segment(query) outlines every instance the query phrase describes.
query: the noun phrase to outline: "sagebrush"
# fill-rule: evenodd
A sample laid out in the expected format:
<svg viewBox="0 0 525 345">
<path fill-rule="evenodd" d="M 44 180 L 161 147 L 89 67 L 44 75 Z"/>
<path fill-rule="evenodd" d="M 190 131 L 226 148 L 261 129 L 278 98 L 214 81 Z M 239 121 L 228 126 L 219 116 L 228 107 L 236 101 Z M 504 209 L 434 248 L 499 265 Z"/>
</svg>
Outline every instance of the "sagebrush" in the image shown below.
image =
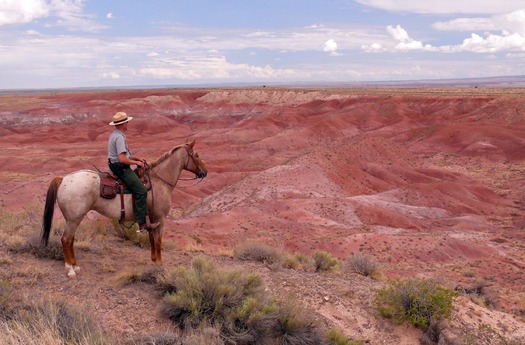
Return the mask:
<svg viewBox="0 0 525 345">
<path fill-rule="evenodd" d="M 453 309 L 453 303 L 457 294 L 449 289 L 442 287 L 434 280 L 416 278 L 393 282 L 389 287 L 379 290 L 376 297 L 377 306 L 379 311 L 383 316 L 391 318 L 399 322 L 408 321 L 417 327 L 423 329 L 427 329 L 433 321 L 439 321 L 450 317 Z"/>
</svg>

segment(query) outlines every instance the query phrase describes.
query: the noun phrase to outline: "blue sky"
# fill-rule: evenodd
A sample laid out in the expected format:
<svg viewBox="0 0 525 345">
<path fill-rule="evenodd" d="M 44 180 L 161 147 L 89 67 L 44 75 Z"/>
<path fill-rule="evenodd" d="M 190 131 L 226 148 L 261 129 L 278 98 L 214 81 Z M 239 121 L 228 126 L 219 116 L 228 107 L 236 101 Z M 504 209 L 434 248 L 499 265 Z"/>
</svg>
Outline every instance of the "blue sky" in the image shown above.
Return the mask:
<svg viewBox="0 0 525 345">
<path fill-rule="evenodd" d="M 0 89 L 132 86 L 255 84 L 307 82 L 360 82 L 463 78 L 525 75 L 525 0 L 485 0 L 469 1 L 447 0 L 225 0 L 0 0 Z"/>
</svg>

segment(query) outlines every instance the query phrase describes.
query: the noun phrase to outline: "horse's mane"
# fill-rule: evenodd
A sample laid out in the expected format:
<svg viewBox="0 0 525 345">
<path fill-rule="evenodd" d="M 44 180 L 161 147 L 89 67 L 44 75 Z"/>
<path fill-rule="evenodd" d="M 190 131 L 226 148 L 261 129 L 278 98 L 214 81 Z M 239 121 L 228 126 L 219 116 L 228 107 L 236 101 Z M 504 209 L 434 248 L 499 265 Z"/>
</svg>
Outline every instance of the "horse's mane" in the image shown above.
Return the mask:
<svg viewBox="0 0 525 345">
<path fill-rule="evenodd" d="M 153 168 L 157 166 L 163 162 L 167 159 L 179 149 L 185 146 L 186 146 L 186 144 L 182 144 L 177 146 L 176 146 L 172 149 L 170 151 L 166 152 L 155 160 L 154 162 L 150 163 L 150 166 Z"/>
</svg>

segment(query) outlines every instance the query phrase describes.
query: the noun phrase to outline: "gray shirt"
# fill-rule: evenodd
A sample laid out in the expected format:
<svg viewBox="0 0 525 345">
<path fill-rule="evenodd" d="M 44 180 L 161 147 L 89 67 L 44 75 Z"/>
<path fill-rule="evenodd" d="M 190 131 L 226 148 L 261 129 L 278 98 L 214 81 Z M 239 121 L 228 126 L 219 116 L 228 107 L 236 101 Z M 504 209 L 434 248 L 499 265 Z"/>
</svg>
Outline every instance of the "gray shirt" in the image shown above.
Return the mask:
<svg viewBox="0 0 525 345">
<path fill-rule="evenodd" d="M 108 158 L 111 163 L 118 163 L 119 159 L 118 157 L 120 153 L 125 153 L 128 158 L 131 156 L 131 152 L 128 147 L 126 138 L 125 134 L 121 131 L 116 128 L 112 133 L 109 138 L 108 145 Z"/>
</svg>

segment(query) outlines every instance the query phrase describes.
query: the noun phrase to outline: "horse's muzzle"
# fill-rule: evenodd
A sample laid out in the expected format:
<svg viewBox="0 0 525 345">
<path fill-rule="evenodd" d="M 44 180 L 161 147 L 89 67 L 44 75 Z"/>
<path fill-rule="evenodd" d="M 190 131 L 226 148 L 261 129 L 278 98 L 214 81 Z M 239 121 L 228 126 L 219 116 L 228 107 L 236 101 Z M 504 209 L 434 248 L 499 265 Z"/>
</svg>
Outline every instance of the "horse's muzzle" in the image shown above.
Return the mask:
<svg viewBox="0 0 525 345">
<path fill-rule="evenodd" d="M 197 174 L 197 178 L 203 179 L 204 178 L 207 176 L 207 171 L 199 171 Z"/>
</svg>

